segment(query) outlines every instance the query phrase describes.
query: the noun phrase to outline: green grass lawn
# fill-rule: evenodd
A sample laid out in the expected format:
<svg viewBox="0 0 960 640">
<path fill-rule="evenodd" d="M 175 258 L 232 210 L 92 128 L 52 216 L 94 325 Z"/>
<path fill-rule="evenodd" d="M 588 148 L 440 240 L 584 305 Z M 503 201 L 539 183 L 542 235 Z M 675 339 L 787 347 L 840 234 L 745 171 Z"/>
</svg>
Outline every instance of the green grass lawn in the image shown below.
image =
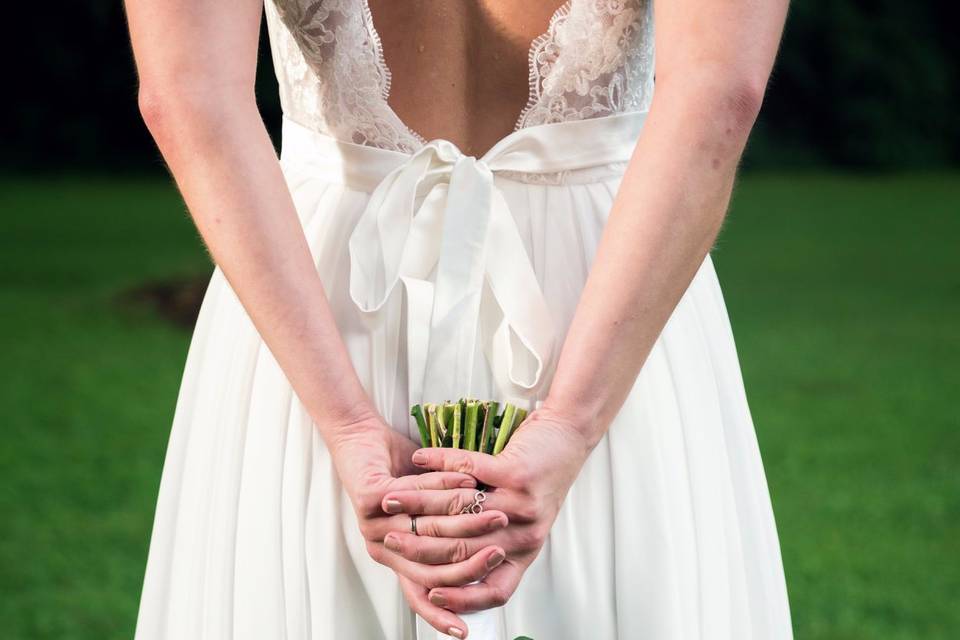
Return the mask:
<svg viewBox="0 0 960 640">
<path fill-rule="evenodd" d="M 737 186 L 731 214 L 714 253 L 729 308 L 776 511 L 798 639 L 953 639 L 960 630 L 960 414 L 960 174 L 885 177 L 790 174 L 743 176 Z M 0 181 L 0 328 L 6 372 L 0 398 L 7 408 L 0 454 L 0 509 L 0 637 L 15 639 L 118 639 L 132 636 L 160 472 L 189 335 L 146 309 L 116 304 L 117 293 L 143 283 L 210 271 L 210 264 L 173 187 L 164 180 L 77 179 Z"/>
</svg>

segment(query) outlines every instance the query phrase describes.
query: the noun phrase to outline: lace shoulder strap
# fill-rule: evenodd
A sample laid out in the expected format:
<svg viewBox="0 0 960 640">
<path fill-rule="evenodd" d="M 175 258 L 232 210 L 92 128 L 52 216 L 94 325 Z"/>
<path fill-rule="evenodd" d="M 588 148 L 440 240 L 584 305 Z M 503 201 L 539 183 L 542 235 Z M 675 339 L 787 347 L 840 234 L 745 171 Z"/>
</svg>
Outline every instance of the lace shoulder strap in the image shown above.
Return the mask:
<svg viewBox="0 0 960 640">
<path fill-rule="evenodd" d="M 390 86 L 390 74 L 383 63 L 381 50 L 367 5 L 356 0 L 265 0 L 265 12 L 275 68 L 280 88 L 281 107 L 287 116 L 303 125 L 351 142 L 410 153 L 423 144 L 399 119 L 387 103 Z"/>
<path fill-rule="evenodd" d="M 652 4 L 651 0 L 568 0 L 552 18 L 548 30 L 533 42 L 529 52 L 529 99 L 517 121 L 515 129 L 546 123 L 590 118 L 625 112 L 647 110 L 653 91 L 654 46 Z"/>
</svg>

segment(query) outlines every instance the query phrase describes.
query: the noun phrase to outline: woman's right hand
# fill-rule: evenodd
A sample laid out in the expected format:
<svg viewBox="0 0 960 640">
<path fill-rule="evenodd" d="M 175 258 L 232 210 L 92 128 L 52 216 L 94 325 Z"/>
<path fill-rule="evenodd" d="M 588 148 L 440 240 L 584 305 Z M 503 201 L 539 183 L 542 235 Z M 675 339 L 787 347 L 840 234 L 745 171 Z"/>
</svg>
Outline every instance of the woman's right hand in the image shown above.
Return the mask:
<svg viewBox="0 0 960 640">
<path fill-rule="evenodd" d="M 469 474 L 446 471 L 425 472 L 411 463 L 412 453 L 419 448 L 417 444 L 389 427 L 377 415 L 342 426 L 334 431 L 331 451 L 338 474 L 352 502 L 368 552 L 374 560 L 394 570 L 400 578 L 402 588 L 411 607 L 431 625 L 455 637 L 460 630 L 462 638 L 466 626 L 456 614 L 431 603 L 427 597 L 429 590 L 436 587 L 465 585 L 482 579 L 504 559 L 505 553 L 502 547 L 490 544 L 448 564 L 424 563 L 404 557 L 383 546 L 389 532 L 410 533 L 411 516 L 400 512 L 399 505 L 393 514 L 392 505 L 383 499 L 388 492 L 411 490 L 428 491 L 439 499 L 449 498 L 449 503 L 455 504 L 464 491 L 476 488 L 476 479 Z M 479 514 L 422 515 L 417 517 L 417 529 L 421 534 L 446 538 L 468 538 L 486 535 L 506 527 L 508 520 L 503 511 L 485 510 Z"/>
</svg>

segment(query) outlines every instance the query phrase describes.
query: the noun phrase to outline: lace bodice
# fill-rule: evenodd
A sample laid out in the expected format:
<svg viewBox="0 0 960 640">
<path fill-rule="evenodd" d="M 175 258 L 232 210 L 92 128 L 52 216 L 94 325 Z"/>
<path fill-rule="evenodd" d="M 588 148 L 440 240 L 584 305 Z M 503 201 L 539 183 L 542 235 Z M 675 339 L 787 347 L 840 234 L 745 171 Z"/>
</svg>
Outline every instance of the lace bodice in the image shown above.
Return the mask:
<svg viewBox="0 0 960 640">
<path fill-rule="evenodd" d="M 274 65 L 279 83 L 282 110 L 287 117 L 304 126 L 342 140 L 411 154 L 428 141 L 407 126 L 388 104 L 391 78 L 367 0 L 264 0 Z M 567 0 L 551 17 L 547 31 L 533 40 L 528 53 L 529 97 L 514 126 L 514 130 L 545 123 L 592 118 L 618 113 L 647 110 L 653 91 L 653 29 L 651 0 Z"/>
</svg>

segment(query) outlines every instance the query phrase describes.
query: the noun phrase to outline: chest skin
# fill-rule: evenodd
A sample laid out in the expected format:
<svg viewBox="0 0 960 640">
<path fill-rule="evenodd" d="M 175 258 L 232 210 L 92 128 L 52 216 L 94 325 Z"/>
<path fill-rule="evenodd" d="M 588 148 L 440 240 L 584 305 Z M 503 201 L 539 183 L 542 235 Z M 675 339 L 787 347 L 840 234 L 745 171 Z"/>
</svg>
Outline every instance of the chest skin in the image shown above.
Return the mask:
<svg viewBox="0 0 960 640">
<path fill-rule="evenodd" d="M 368 0 L 375 27 L 381 40 L 385 61 L 393 76 L 388 103 L 405 124 L 428 140 L 441 137 L 453 141 L 465 154 L 479 156 L 511 131 L 528 98 L 528 54 L 531 41 L 546 31 L 551 16 L 563 4 L 563 0 Z"/>
</svg>

